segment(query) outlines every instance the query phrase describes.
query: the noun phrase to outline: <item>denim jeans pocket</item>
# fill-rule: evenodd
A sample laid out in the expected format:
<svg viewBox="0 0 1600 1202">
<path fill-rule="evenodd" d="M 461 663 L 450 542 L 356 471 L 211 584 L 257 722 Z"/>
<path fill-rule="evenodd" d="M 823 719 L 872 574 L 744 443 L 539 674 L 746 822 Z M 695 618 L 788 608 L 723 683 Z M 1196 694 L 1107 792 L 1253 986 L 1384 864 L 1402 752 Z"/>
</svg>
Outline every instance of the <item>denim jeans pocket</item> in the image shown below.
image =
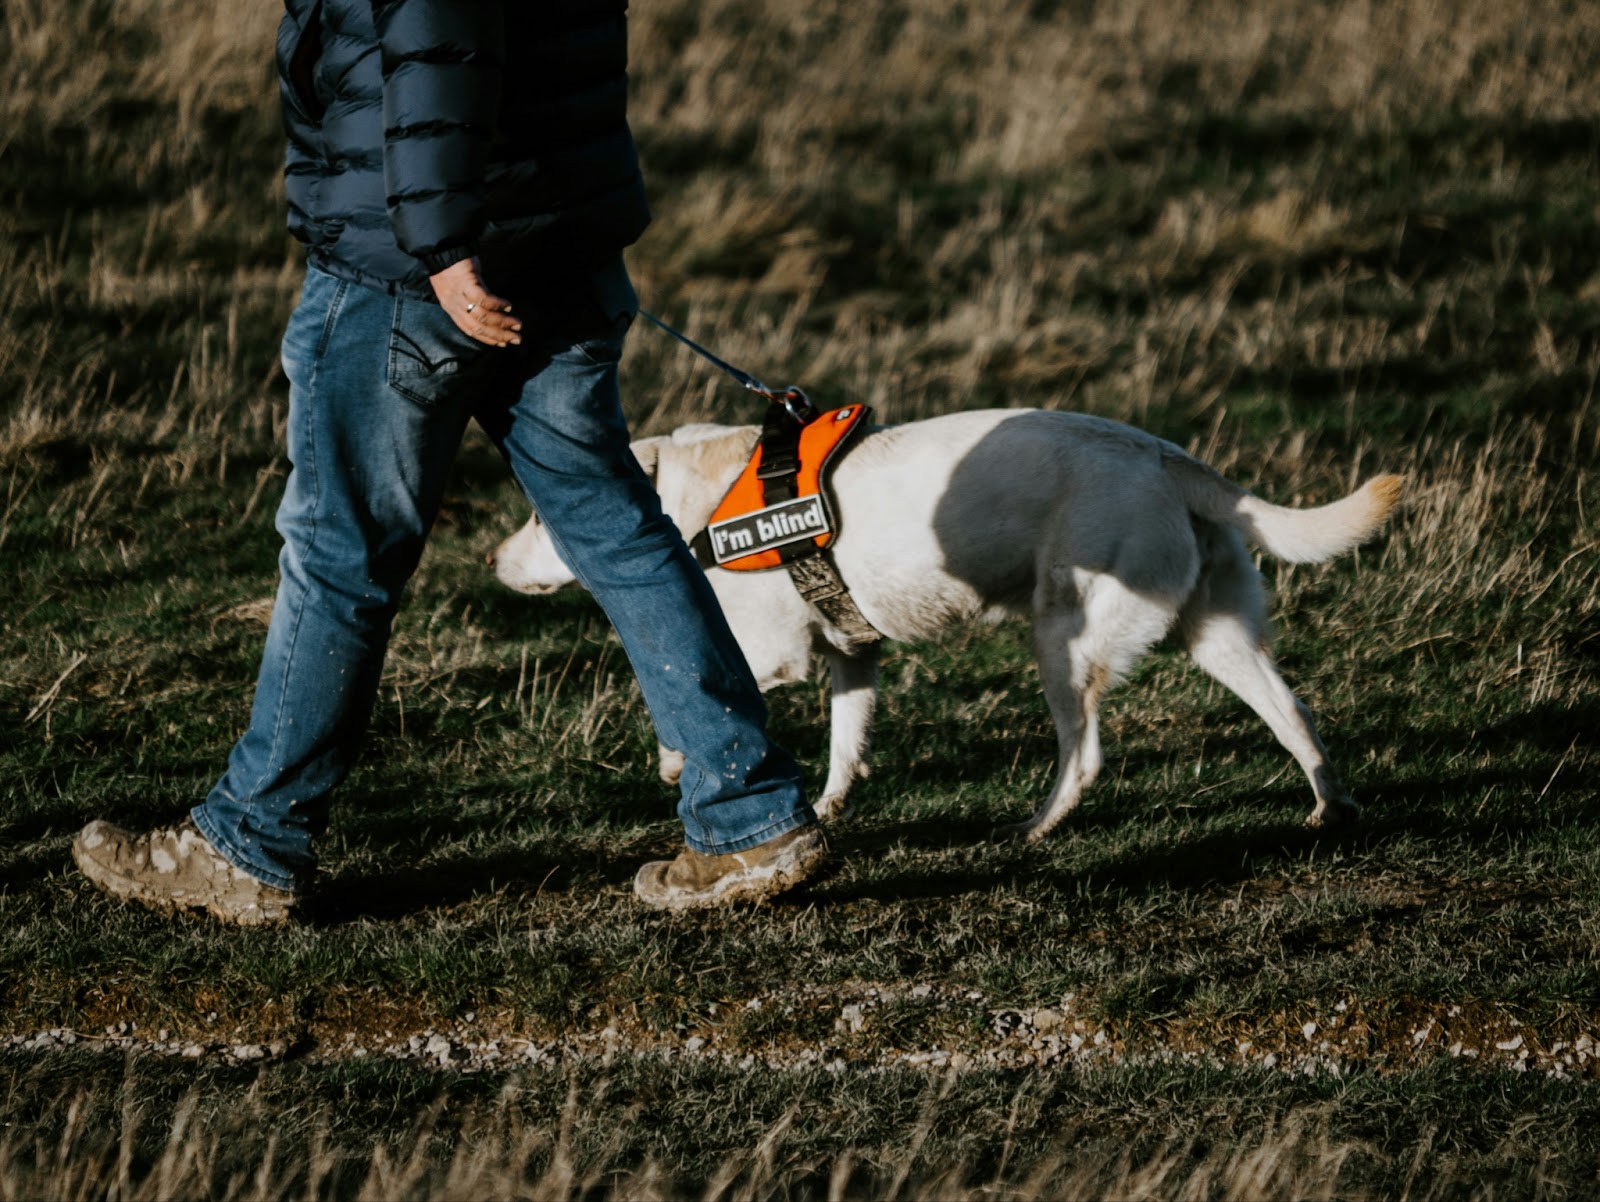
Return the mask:
<svg viewBox="0 0 1600 1202">
<path fill-rule="evenodd" d="M 433 407 L 460 395 L 463 386 L 473 381 L 493 350 L 462 332 L 440 306 L 419 300 L 395 297 L 387 360 L 387 382 L 392 389 L 420 405 Z"/>
</svg>

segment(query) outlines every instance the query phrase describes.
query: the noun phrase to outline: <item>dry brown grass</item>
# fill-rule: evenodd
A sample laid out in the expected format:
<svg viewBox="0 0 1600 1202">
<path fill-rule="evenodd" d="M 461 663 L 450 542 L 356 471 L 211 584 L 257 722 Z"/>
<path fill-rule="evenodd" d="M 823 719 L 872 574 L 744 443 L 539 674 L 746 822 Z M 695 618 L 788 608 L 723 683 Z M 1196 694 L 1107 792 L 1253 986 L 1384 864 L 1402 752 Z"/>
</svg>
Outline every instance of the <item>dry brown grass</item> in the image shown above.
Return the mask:
<svg viewBox="0 0 1600 1202">
<path fill-rule="evenodd" d="M 514 1087 L 482 1109 L 451 1116 L 441 1104 L 418 1115 L 399 1136 L 353 1143 L 321 1128 L 285 1130 L 280 1117 L 246 1094 L 235 1111 L 218 1117 L 196 1091 L 178 1099 L 156 1134 L 141 1129 L 151 1118 L 130 1104 L 109 1128 L 91 1120 L 89 1099 L 63 1100 L 49 1141 L 0 1133 L 0 1202 L 41 1197 L 151 1202 L 167 1198 L 353 1200 L 357 1202 L 450 1202 L 493 1198 L 553 1202 L 698 1198 L 716 1202 L 802 1197 L 913 1202 L 1034 1202 L 1045 1199 L 1103 1199 L 1130 1202 L 1292 1198 L 1315 1202 L 1381 1196 L 1349 1182 L 1346 1168 L 1379 1155 L 1371 1146 L 1331 1138 L 1324 1115 L 1312 1109 L 1266 1125 L 1247 1140 L 1215 1144 L 1199 1136 L 1133 1152 L 1088 1127 L 1064 1133 L 1051 1154 L 1014 1167 L 1007 1142 L 992 1173 L 976 1173 L 964 1165 L 930 1163 L 923 1151 L 941 1110 L 933 1097 L 903 1145 L 869 1156 L 818 1157 L 798 1149 L 793 1112 L 774 1124 L 746 1153 L 724 1160 L 704 1181 L 688 1184 L 655 1160 L 632 1164 L 618 1156 L 625 1137 L 597 1138 L 575 1085 L 559 1115 L 536 1121 L 518 1109 Z M 1496 1196 L 1452 1171 L 1448 1156 L 1423 1145 L 1402 1174 L 1410 1198 L 1484 1199 Z M 648 1123 L 636 1109 L 623 1122 Z"/>
<path fill-rule="evenodd" d="M 1285 765 L 1253 758 L 1267 737 L 1173 661 L 1155 657 L 1107 713 L 1109 768 L 1080 831 L 1025 862 L 981 844 L 989 814 L 1021 813 L 1048 782 L 1053 744 L 1017 631 L 891 651 L 879 761 L 854 857 L 802 912 L 702 927 L 653 927 L 628 909 L 617 865 L 667 845 L 666 805 L 648 812 L 650 739 L 619 648 L 577 608 L 522 609 L 491 590 L 480 554 L 521 520 L 520 504 L 478 439 L 396 633 L 370 760 L 330 861 L 366 913 L 268 946 L 139 926 L 63 880 L 65 832 L 114 810 L 152 819 L 203 789 L 243 715 L 271 573 L 285 395 L 274 352 L 300 273 L 284 231 L 271 44 L 278 8 L 255 0 L 10 0 L 0 7 L 0 817 L 1 1033 L 124 1018 L 202 1038 L 251 1022 L 250 1039 L 335 1029 L 373 991 L 417 1029 L 490 1004 L 511 1031 L 584 1036 L 625 1013 L 661 1047 L 711 1023 L 741 1052 L 813 1016 L 708 1019 L 706 1006 L 806 982 L 886 981 L 936 972 L 1007 1007 L 1054 1006 L 1066 989 L 1130 1032 L 1249 1033 L 1355 997 L 1375 1013 L 1458 1005 L 1560 1031 L 1594 1027 L 1594 749 L 1588 732 L 1599 718 L 1600 274 L 1592 132 L 1600 123 L 1600 8 L 1568 3 L 1076 2 L 661 0 L 633 8 L 634 116 L 658 220 L 630 258 L 647 305 L 755 373 L 897 421 L 990 404 L 1080 408 L 1155 428 L 1280 502 L 1317 503 L 1379 471 L 1404 472 L 1408 494 L 1389 537 L 1327 569 L 1267 567 L 1289 665 L 1369 807 L 1369 832 L 1332 847 L 1299 845 L 1276 816 Z M 561 1143 L 586 1120 L 485 1107 L 471 1131 L 436 1116 L 446 1153 L 414 1156 L 435 1129 L 408 1114 L 368 1141 L 270 1152 L 271 1112 L 220 1117 L 198 1104 L 110 1121 L 67 1088 L 57 1111 L 0 1117 L 0 1196 L 670 1196 L 679 1167 Z M 865 1158 L 882 1125 L 819 1153 L 778 1122 L 694 1189 L 714 1196 L 1341 1197 L 1339 1166 L 1369 1159 L 1411 1197 L 1490 1193 L 1425 1142 L 1406 1148 L 1287 1105 L 1256 1133 L 1202 1147 L 1183 1117 L 1155 1106 L 1138 1156 L 1093 1140 L 977 1172 L 906 1150 Z M 747 398 L 671 341 L 641 329 L 631 340 L 624 387 L 638 430 L 753 416 Z M 1553 1093 L 1506 1117 L 1484 1155 L 1544 1188 L 1524 1124 L 1581 1104 Z M 1561 1181 L 1593 1188 L 1593 1133 L 1563 1133 Z M 940 1011 L 882 1027 L 882 1039 L 955 1046 Z M 822 712 L 818 692 L 794 690 L 774 710 L 799 738 Z M 431 860 L 395 884 L 393 846 L 421 829 Z M 724 965 L 705 980 L 670 963 L 678 954 Z M 941 830 L 930 842 L 897 834 L 900 820 Z M 1405 1097 L 1432 1106 L 1442 1072 Z"/>
</svg>

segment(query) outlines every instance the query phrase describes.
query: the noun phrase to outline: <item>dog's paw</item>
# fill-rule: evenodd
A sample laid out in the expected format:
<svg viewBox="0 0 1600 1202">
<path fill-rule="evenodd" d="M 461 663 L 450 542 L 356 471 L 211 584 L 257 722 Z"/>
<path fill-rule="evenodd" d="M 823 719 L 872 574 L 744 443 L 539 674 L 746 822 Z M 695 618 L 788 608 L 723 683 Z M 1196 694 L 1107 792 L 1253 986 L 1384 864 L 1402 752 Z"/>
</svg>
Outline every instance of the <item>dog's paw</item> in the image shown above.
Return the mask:
<svg viewBox="0 0 1600 1202">
<path fill-rule="evenodd" d="M 843 796 L 826 796 L 813 804 L 813 809 L 819 821 L 829 823 L 847 820 L 854 817 L 856 813 L 855 807 Z"/>
<path fill-rule="evenodd" d="M 1035 842 L 1042 838 L 1046 832 L 1035 822 L 1031 820 L 997 827 L 991 832 L 991 839 L 996 842 Z"/>
<path fill-rule="evenodd" d="M 1353 824 L 1360 818 L 1360 808 L 1352 799 L 1345 795 L 1331 802 L 1320 800 L 1312 813 L 1305 819 L 1305 825 L 1312 830 L 1328 831 Z"/>
</svg>

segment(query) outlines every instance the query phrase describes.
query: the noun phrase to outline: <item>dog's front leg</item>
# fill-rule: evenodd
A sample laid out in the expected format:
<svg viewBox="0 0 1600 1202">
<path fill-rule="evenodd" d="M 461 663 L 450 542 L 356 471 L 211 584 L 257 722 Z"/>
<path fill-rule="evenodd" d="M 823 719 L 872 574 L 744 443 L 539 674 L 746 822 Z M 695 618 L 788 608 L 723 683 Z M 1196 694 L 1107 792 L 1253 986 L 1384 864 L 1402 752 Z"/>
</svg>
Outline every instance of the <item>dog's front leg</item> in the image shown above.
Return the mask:
<svg viewBox="0 0 1600 1202">
<path fill-rule="evenodd" d="M 819 819 L 826 821 L 848 817 L 852 812 L 846 797 L 854 781 L 867 777 L 866 750 L 875 707 L 879 653 L 875 646 L 852 657 L 831 650 L 826 653 L 831 678 L 829 770 L 822 797 L 813 806 Z"/>
<path fill-rule="evenodd" d="M 684 753 L 658 743 L 658 774 L 661 781 L 669 785 L 677 785 L 680 780 L 685 761 Z"/>
</svg>

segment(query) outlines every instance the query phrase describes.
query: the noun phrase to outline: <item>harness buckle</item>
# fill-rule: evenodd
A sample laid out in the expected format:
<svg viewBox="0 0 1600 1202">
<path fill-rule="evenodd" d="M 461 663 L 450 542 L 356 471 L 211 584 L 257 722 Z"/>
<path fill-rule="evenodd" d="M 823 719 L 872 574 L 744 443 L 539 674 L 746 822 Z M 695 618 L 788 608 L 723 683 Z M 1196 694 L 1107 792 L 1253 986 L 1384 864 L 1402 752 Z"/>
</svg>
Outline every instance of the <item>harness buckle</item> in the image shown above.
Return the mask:
<svg viewBox="0 0 1600 1202">
<path fill-rule="evenodd" d="M 794 454 L 774 449 L 770 454 L 764 447 L 762 464 L 755 474 L 757 478 L 764 481 L 786 477 L 791 477 L 797 474 L 799 467 L 799 458 Z"/>
<path fill-rule="evenodd" d="M 760 442 L 762 460 L 756 475 L 762 481 L 787 480 L 787 496 L 780 490 L 778 498 L 785 499 L 794 495 L 793 479 L 800 469 L 799 441 L 802 430 L 819 415 L 802 389 L 791 385 L 781 392 L 769 390 L 764 393 L 769 401 Z"/>
</svg>

